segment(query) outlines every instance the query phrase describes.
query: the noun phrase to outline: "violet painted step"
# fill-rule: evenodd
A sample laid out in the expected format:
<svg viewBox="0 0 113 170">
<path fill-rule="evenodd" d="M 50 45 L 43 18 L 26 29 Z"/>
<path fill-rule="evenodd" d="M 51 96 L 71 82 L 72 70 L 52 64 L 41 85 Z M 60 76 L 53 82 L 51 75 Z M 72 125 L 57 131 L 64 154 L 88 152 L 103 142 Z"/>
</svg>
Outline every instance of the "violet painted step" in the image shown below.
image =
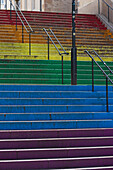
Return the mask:
<svg viewBox="0 0 113 170">
<path fill-rule="evenodd" d="M 104 156 L 102 157 L 92 157 L 74 158 L 64 158 L 60 159 L 56 158 L 57 159 L 37 159 L 19 160 L 5 160 L 0 161 L 0 169 L 5 170 L 23 170 L 40 169 L 48 169 L 67 168 L 71 168 L 76 167 L 74 168 L 87 167 L 91 167 L 103 166 L 103 162 L 104 162 L 104 166 L 112 166 L 113 158 L 113 156 Z"/>
<path fill-rule="evenodd" d="M 68 138 L 56 138 L 34 139 L 6 139 L 0 140 L 0 149 L 14 149 L 18 148 L 18 149 L 41 148 L 57 148 L 74 147 L 87 147 L 104 146 L 112 146 L 113 142 L 113 136 L 109 137 L 82 137 L 76 138 L 78 137 Z"/>
<path fill-rule="evenodd" d="M 58 148 L 48 148 L 36 149 L 38 148 L 32 149 L 8 149 L 0 150 L 0 160 L 6 160 L 6 159 L 10 160 L 27 159 L 44 159 L 49 158 L 47 159 L 54 158 L 70 158 L 83 157 L 106 156 L 112 156 L 113 154 L 113 146 L 98 146 L 94 147 L 80 147 Z"/>
<path fill-rule="evenodd" d="M 43 130 L 37 131 L 0 131 L 0 169 L 7 170 L 18 170 L 51 169 L 56 169 L 75 168 L 73 169 L 93 167 L 95 170 L 97 166 L 100 168 L 104 166 L 108 167 L 112 166 L 113 158 L 113 129 L 86 129 L 80 130 L 53 130 L 45 131 L 47 130 L 41 131 Z"/>
</svg>

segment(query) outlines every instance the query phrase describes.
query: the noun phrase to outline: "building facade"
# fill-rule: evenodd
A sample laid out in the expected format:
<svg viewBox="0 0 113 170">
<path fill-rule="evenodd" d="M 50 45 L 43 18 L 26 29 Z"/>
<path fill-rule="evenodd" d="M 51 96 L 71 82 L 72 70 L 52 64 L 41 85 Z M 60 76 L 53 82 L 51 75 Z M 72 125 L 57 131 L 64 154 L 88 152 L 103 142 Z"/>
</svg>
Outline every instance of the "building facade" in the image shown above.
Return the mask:
<svg viewBox="0 0 113 170">
<path fill-rule="evenodd" d="M 19 5 L 22 10 L 38 11 L 55 12 L 71 13 L 72 11 L 72 0 L 19 0 Z M 79 12 L 77 13 L 94 14 L 98 14 L 98 0 L 75 0 L 76 4 L 76 13 Z M 8 8 L 6 9 L 10 9 L 10 1 L 12 1 L 14 3 L 15 0 L 0 0 L 1 2 L 1 8 L 3 9 Z M 103 3 L 102 0 L 100 0 L 101 12 L 102 13 L 104 13 L 107 17 L 107 12 L 108 10 L 104 3 L 103 5 Z M 105 0 L 109 5 L 113 7 L 113 0 Z M 113 20 L 112 15 L 113 12 L 110 11 L 111 15 L 110 16 L 111 20 Z"/>
</svg>

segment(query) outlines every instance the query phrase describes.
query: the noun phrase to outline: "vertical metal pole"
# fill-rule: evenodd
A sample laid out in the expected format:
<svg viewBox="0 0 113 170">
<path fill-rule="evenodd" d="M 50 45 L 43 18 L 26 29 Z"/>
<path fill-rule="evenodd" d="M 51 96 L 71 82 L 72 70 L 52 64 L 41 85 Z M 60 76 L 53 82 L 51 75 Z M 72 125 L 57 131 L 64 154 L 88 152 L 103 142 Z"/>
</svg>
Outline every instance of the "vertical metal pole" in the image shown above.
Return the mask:
<svg viewBox="0 0 113 170">
<path fill-rule="evenodd" d="M 16 14 L 16 32 L 17 30 L 17 12 Z M 23 24 L 22 23 L 22 25 L 23 25 Z"/>
<path fill-rule="evenodd" d="M 31 55 L 31 33 L 29 33 L 29 55 Z"/>
<path fill-rule="evenodd" d="M 94 67 L 93 58 L 92 61 L 92 92 L 94 92 Z"/>
<path fill-rule="evenodd" d="M 49 35 L 48 38 L 48 59 L 49 61 L 49 57 L 50 53 L 49 55 L 50 51 L 49 42 Z"/>
<path fill-rule="evenodd" d="M 1 8 L 1 0 L 0 1 L 0 10 Z"/>
<path fill-rule="evenodd" d="M 42 0 L 40 0 L 40 12 L 42 12 Z"/>
<path fill-rule="evenodd" d="M 62 56 L 62 85 L 63 83 L 63 54 Z"/>
<path fill-rule="evenodd" d="M 100 14 L 100 0 L 98 0 L 98 14 Z"/>
<path fill-rule="evenodd" d="M 108 23 L 110 21 L 109 10 L 109 5 L 108 8 Z"/>
<path fill-rule="evenodd" d="M 109 112 L 108 103 L 108 78 L 106 76 L 106 102 L 107 112 Z"/>
<path fill-rule="evenodd" d="M 6 11 L 7 9 L 7 0 L 6 0 L 5 5 Z"/>
<path fill-rule="evenodd" d="M 71 57 L 71 84 L 73 85 L 77 85 L 77 50 L 75 44 L 75 0 L 72 0 L 72 42 Z"/>
<path fill-rule="evenodd" d="M 24 43 L 24 28 L 22 23 L 22 43 Z"/>
</svg>

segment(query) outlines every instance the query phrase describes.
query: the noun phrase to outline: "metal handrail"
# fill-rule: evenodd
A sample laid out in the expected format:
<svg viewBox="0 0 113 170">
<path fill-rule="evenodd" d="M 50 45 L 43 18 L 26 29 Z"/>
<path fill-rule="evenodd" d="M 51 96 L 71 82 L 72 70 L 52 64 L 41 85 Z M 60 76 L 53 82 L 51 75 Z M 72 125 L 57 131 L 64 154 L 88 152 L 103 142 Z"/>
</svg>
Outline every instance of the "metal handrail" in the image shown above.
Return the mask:
<svg viewBox="0 0 113 170">
<path fill-rule="evenodd" d="M 52 39 L 48 32 L 44 27 L 43 29 L 51 41 L 55 47 L 59 54 L 60 56 L 61 54 L 59 50 Z"/>
<path fill-rule="evenodd" d="M 110 68 L 102 59 L 94 49 L 93 51 L 94 53 L 101 61 L 107 68 L 113 75 L 113 72 Z"/>
<path fill-rule="evenodd" d="M 106 78 L 106 101 L 107 113 L 109 111 L 108 104 L 108 79 L 111 83 L 112 85 L 113 83 L 113 82 L 105 72 L 101 67 L 95 60 L 91 55 L 89 51 L 87 50 L 83 51 L 86 52 L 92 60 L 92 91 L 94 91 L 94 75 L 93 62 L 95 62 L 95 63 L 99 68 L 102 72 Z"/>
<path fill-rule="evenodd" d="M 54 36 L 57 41 L 62 48 L 64 52 L 65 53 L 61 53 L 59 50 L 51 37 L 48 32 L 47 29 L 43 28 L 43 29 L 51 41 L 55 47 L 59 54 L 60 55 L 64 54 L 68 55 L 70 54 L 66 52 L 61 44 L 51 29 L 49 29 Z"/>
<path fill-rule="evenodd" d="M 61 53 L 57 47 L 53 40 L 46 29 L 45 28 L 42 29 L 44 30 L 48 37 L 48 60 L 49 60 L 49 38 L 51 41 L 52 43 L 54 45 L 60 56 L 61 56 L 62 59 L 62 84 L 63 84 L 63 75 L 65 75 L 63 74 L 63 67 L 65 67 L 63 66 L 64 64 L 63 64 L 63 56 L 64 54 L 69 55 L 69 53 L 66 52 L 64 49 L 64 53 Z M 61 47 L 62 46 L 61 44 L 55 35 L 57 41 Z M 53 33 L 53 32 L 50 32 Z M 53 31 L 51 30 L 51 31 Z M 49 29 L 50 30 L 50 29 Z"/>
<path fill-rule="evenodd" d="M 108 80 L 113 84 L 113 82 L 105 72 L 101 67 L 95 60 L 91 55 L 89 52 L 90 51 L 85 50 L 85 51 L 89 56 L 95 63 L 103 73 Z"/>
<path fill-rule="evenodd" d="M 68 54 L 67 55 L 70 53 L 67 53 L 63 47 L 58 39 L 54 33 L 51 29 L 49 29 L 52 34 L 57 41 L 64 52 L 64 54 Z"/>
<path fill-rule="evenodd" d="M 113 8 L 104 0 L 101 1 L 103 2 L 107 5 L 108 9 L 108 22 L 110 22 L 110 13 L 109 9 L 113 10 Z M 99 15 L 100 13 L 100 9 L 99 10 Z M 100 6 L 98 7 L 100 8 Z"/>
<path fill-rule="evenodd" d="M 103 0 L 102 0 L 107 6 L 113 10 L 113 9 L 108 3 Z"/>
<path fill-rule="evenodd" d="M 20 20 L 25 29 L 26 29 L 27 33 L 33 32 L 33 31 L 27 20 L 18 6 L 15 2 L 14 0 L 13 1 L 15 5 L 14 7 L 14 4 L 13 6 L 12 0 L 9 0 L 11 5 L 12 5 L 14 9 Z M 15 6 L 18 8 L 18 9 L 23 17 L 27 24 L 30 29 L 30 31 L 28 30 L 21 18 L 16 9 L 15 10 Z"/>
</svg>

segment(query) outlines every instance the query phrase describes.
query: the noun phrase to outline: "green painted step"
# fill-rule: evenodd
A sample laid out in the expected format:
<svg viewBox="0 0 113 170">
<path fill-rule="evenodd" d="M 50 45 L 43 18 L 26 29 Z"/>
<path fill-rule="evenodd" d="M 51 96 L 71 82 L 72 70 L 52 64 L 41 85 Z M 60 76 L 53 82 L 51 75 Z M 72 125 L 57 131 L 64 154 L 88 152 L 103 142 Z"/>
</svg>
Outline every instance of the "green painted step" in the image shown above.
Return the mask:
<svg viewBox="0 0 113 170">
<path fill-rule="evenodd" d="M 7 84 L 62 84 L 62 63 L 61 61 L 45 60 L 0 60 L 0 83 L 2 84 L 6 83 Z M 78 61 L 77 64 L 78 65 L 77 68 L 78 76 L 77 74 L 78 84 L 91 84 L 92 82 L 92 63 L 88 61 Z M 64 61 L 64 84 L 71 84 L 71 62 L 69 61 Z M 103 75 L 102 73 L 96 65 L 94 63 L 94 72 L 95 84 L 101 85 L 102 83 L 103 85 L 106 83 L 106 79 Z M 98 62 L 105 71 L 108 75 L 109 73 L 109 72 L 103 64 L 103 63 Z M 111 69 L 113 69 L 113 65 L 112 62 L 107 62 Z M 110 75 L 110 78 L 113 79 L 113 75 Z"/>
</svg>

